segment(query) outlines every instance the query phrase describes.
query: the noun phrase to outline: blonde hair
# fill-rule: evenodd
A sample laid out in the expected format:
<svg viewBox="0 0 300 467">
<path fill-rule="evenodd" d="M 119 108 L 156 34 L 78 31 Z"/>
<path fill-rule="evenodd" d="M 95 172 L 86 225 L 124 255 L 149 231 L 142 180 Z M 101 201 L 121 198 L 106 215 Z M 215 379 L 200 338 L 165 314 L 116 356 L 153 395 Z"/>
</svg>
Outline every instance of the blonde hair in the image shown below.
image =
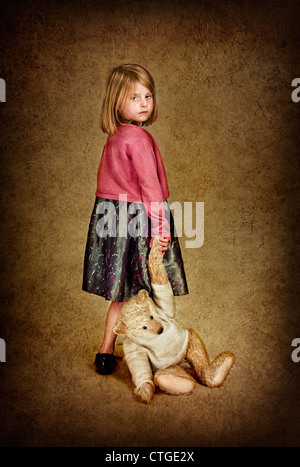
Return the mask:
<svg viewBox="0 0 300 467">
<path fill-rule="evenodd" d="M 156 120 L 158 111 L 157 106 L 155 84 L 151 74 L 142 66 L 135 64 L 123 64 L 111 70 L 106 83 L 106 90 L 102 106 L 100 121 L 102 131 L 109 135 L 114 135 L 117 131 L 117 125 L 120 123 L 130 123 L 130 121 L 124 119 L 119 110 L 124 100 L 131 91 L 134 84 L 138 82 L 147 88 L 152 93 L 153 101 L 153 110 L 149 118 L 142 124 L 146 126 L 151 124 Z"/>
</svg>

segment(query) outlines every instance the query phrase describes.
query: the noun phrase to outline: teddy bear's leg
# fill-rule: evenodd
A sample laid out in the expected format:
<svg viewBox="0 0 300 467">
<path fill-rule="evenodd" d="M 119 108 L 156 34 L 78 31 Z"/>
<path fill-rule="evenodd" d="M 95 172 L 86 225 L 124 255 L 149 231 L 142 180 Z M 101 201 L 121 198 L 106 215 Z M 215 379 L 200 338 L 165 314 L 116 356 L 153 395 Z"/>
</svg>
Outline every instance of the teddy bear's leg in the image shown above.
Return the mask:
<svg viewBox="0 0 300 467">
<path fill-rule="evenodd" d="M 160 246 L 158 242 L 158 238 L 154 238 L 152 247 L 150 251 L 148 262 L 148 268 L 151 281 L 154 284 L 163 285 L 168 283 L 169 281 L 165 268 L 163 261 L 163 256 L 160 250 Z"/>
<path fill-rule="evenodd" d="M 227 377 L 235 361 L 235 357 L 231 352 L 225 351 L 218 355 L 211 363 L 204 374 L 207 386 L 213 388 L 221 386 Z"/>
<path fill-rule="evenodd" d="M 157 371 L 154 376 L 154 381 L 155 385 L 159 387 L 164 391 L 174 395 L 187 395 L 191 394 L 194 390 L 196 386 L 196 382 L 194 378 L 186 372 L 183 368 L 178 365 L 174 365 L 165 369 Z"/>
<path fill-rule="evenodd" d="M 186 359 L 194 369 L 200 381 L 205 385 L 211 388 L 220 387 L 225 380 L 234 363 L 235 359 L 234 355 L 230 352 L 223 352 L 219 355 L 211 362 L 210 361 L 204 344 L 200 337 L 193 329 L 189 329 L 189 342 L 186 355 Z"/>
</svg>

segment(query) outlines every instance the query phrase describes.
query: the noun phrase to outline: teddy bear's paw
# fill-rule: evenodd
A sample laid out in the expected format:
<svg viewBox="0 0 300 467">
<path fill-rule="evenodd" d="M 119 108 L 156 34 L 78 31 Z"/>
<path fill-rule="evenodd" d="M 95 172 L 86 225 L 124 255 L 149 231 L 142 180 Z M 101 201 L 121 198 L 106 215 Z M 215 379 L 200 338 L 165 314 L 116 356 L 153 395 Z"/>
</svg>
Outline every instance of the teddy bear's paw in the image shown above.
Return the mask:
<svg viewBox="0 0 300 467">
<path fill-rule="evenodd" d="M 164 391 L 170 394 L 175 395 L 190 395 L 194 390 L 196 386 L 196 382 L 194 378 L 190 375 L 186 373 L 184 369 L 178 365 L 175 365 L 171 367 L 157 371 L 154 377 L 154 381 L 157 386 Z"/>
<path fill-rule="evenodd" d="M 234 355 L 230 352 L 226 351 L 217 356 L 214 360 L 209 366 L 207 370 L 206 379 L 206 383 L 208 387 L 215 388 L 220 387 L 224 382 L 228 375 L 235 361 Z"/>
<path fill-rule="evenodd" d="M 175 395 L 191 395 L 195 388 L 195 382 L 188 379 L 171 375 L 160 375 L 157 379 L 157 385 L 164 391 L 170 394 Z"/>
<path fill-rule="evenodd" d="M 150 383 L 146 382 L 147 383 L 142 384 L 137 393 L 142 402 L 146 403 L 144 404 L 149 404 L 152 402 L 154 394 L 154 388 Z"/>
</svg>

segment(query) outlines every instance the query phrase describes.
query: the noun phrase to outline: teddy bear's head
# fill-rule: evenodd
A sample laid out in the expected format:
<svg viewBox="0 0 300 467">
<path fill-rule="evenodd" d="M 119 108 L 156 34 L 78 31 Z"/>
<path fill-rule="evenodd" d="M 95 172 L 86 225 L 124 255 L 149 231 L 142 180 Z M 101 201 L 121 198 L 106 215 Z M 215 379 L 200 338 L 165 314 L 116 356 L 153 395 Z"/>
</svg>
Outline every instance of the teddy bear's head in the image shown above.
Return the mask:
<svg viewBox="0 0 300 467">
<path fill-rule="evenodd" d="M 153 300 L 149 296 L 147 290 L 140 290 L 137 295 L 134 296 L 124 304 L 121 310 L 117 324 L 114 329 L 115 334 L 122 334 L 132 338 L 137 338 L 151 334 L 161 334 L 163 331 L 163 326 L 157 313 L 155 307 Z"/>
</svg>

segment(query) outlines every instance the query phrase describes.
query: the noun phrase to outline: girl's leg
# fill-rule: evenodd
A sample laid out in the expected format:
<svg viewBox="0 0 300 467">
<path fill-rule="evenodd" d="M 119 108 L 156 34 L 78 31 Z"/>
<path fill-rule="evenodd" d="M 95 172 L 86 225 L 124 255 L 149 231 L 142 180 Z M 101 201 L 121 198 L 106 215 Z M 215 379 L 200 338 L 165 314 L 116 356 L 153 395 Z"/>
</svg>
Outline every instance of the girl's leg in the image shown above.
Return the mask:
<svg viewBox="0 0 300 467">
<path fill-rule="evenodd" d="M 116 334 L 112 331 L 117 323 L 120 311 L 123 305 L 126 300 L 122 302 L 112 302 L 108 310 L 103 340 L 100 346 L 99 353 L 96 354 L 95 360 L 96 370 L 99 374 L 106 375 L 111 374 L 114 370 L 117 363 L 116 359 L 113 353 L 114 351 L 114 343 L 116 338 Z"/>
<path fill-rule="evenodd" d="M 107 315 L 103 340 L 100 346 L 99 353 L 105 353 L 112 354 L 114 350 L 114 344 L 116 337 L 116 335 L 113 330 L 117 323 L 120 311 L 123 305 L 126 300 L 122 302 L 111 302 Z"/>
</svg>

